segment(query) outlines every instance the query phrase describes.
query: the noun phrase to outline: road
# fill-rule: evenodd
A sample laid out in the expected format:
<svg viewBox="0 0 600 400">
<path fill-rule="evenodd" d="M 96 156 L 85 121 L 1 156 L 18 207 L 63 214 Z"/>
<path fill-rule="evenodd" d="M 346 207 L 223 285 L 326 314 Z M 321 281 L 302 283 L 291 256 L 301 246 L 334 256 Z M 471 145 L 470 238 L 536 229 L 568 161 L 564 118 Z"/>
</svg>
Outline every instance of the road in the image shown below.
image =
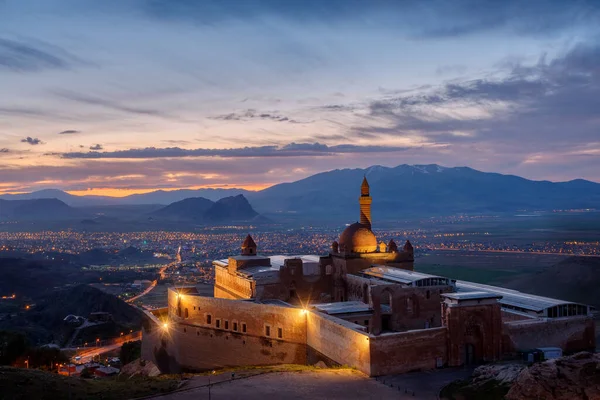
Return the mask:
<svg viewBox="0 0 600 400">
<path fill-rule="evenodd" d="M 126 302 L 131 303 L 132 303 L 137 300 L 149 293 L 156 286 L 158 282 L 158 278 L 152 282 L 152 283 L 148 288 L 141 293 L 131 298 L 126 300 Z M 164 273 L 168 267 L 175 265 L 173 264 L 175 263 L 171 263 L 163 266 L 159 271 L 160 278 L 164 278 Z"/>
<path fill-rule="evenodd" d="M 108 344 L 97 346 L 93 345 L 87 348 L 79 349 L 76 355 L 72 357 L 72 361 L 74 361 L 76 356 L 81 358 L 77 361 L 80 363 L 91 361 L 93 358 L 105 353 L 119 349 L 125 342 L 132 341 L 141 340 L 142 336 L 141 331 L 136 331 L 113 340 Z"/>
</svg>

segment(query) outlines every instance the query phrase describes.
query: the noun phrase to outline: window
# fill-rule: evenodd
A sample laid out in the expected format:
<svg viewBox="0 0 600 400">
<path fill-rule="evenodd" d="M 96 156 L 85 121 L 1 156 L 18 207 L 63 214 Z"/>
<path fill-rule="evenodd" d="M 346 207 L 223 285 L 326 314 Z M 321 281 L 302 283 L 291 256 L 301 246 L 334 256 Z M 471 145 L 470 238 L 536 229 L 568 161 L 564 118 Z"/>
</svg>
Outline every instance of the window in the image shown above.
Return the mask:
<svg viewBox="0 0 600 400">
<path fill-rule="evenodd" d="M 224 322 L 224 329 L 229 329 L 229 322 L 230 321 L 226 320 Z"/>
<path fill-rule="evenodd" d="M 221 324 L 220 325 L 221 320 L 219 319 L 217 319 L 216 322 L 216 328 L 220 328 Z"/>
<path fill-rule="evenodd" d="M 183 331 L 185 333 L 187 333 L 187 330 L 184 326 Z"/>
<path fill-rule="evenodd" d="M 210 325 L 212 322 L 212 316 L 209 314 L 207 314 L 206 319 L 206 323 Z"/>
<path fill-rule="evenodd" d="M 242 323 L 242 332 L 245 333 L 247 332 L 247 328 L 246 323 Z"/>
<path fill-rule="evenodd" d="M 238 324 L 237 322 L 233 322 L 233 331 L 236 331 L 237 333 L 238 329 Z"/>
<path fill-rule="evenodd" d="M 267 325 L 266 327 L 265 325 L 265 334 L 266 336 L 270 336 L 271 334 L 271 329 L 270 329 L 271 327 Z"/>
<path fill-rule="evenodd" d="M 184 313 L 184 318 L 188 319 L 187 318 L 189 317 L 188 308 L 185 308 Z"/>
<path fill-rule="evenodd" d="M 282 339 L 283 333 L 283 331 L 281 327 L 279 327 L 278 330 L 278 338 L 281 339 Z"/>
<path fill-rule="evenodd" d="M 430 292 L 428 289 L 426 292 L 426 298 L 429 299 L 430 299 Z"/>
<path fill-rule="evenodd" d="M 364 320 L 364 325 L 367 326 L 369 325 L 369 320 Z"/>
<path fill-rule="evenodd" d="M 332 273 L 332 267 L 331 265 L 327 265 L 326 268 L 326 275 L 331 275 Z"/>
<path fill-rule="evenodd" d="M 196 306 L 194 306 L 193 308 L 194 312 L 196 310 Z"/>
</svg>

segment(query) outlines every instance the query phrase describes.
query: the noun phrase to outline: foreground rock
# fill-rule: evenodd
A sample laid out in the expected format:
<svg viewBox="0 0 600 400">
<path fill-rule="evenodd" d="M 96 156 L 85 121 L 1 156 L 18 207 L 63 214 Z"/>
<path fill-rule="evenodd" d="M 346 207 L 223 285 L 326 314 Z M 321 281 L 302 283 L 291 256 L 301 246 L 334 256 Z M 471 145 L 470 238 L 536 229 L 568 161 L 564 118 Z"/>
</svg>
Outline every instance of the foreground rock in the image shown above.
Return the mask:
<svg viewBox="0 0 600 400">
<path fill-rule="evenodd" d="M 600 354 L 595 354 L 583 352 L 574 355 L 554 360 L 549 360 L 532 366 L 523 370 L 513 384 L 507 395 L 508 400 L 546 399 L 551 400 L 600 399 Z"/>
<path fill-rule="evenodd" d="M 145 361 L 138 359 L 126 365 L 121 369 L 121 375 L 132 376 L 137 376 L 154 377 L 160 375 L 160 371 L 156 365 L 150 361 Z"/>
</svg>

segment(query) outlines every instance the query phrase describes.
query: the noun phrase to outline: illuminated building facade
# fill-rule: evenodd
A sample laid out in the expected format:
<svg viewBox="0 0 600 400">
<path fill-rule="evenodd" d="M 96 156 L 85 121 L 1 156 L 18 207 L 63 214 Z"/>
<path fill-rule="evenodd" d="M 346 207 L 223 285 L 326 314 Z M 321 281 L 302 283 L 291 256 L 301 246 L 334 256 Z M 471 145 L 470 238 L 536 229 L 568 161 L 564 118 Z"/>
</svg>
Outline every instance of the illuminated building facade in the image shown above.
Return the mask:
<svg viewBox="0 0 600 400">
<path fill-rule="evenodd" d="M 477 284 L 413 271 L 414 253 L 409 241 L 400 251 L 394 241 L 379 244 L 371 228 L 371 201 L 369 185 L 365 177 L 361 186 L 360 205 L 360 222 L 347 226 L 327 256 L 304 255 L 292 256 L 261 256 L 257 245 L 249 234 L 241 245 L 241 254 L 213 262 L 215 269 L 214 297 L 201 297 L 194 288 L 170 288 L 168 295 L 167 322 L 158 321 L 143 332 L 142 357 L 155 361 L 163 372 L 186 370 L 206 370 L 222 367 L 287 363 L 310 364 L 322 361 L 328 364 L 349 365 L 371 376 L 495 361 L 537 347 L 560 347 L 567 352 L 595 348 L 595 327 L 590 306 L 536 296 L 498 287 Z"/>
</svg>

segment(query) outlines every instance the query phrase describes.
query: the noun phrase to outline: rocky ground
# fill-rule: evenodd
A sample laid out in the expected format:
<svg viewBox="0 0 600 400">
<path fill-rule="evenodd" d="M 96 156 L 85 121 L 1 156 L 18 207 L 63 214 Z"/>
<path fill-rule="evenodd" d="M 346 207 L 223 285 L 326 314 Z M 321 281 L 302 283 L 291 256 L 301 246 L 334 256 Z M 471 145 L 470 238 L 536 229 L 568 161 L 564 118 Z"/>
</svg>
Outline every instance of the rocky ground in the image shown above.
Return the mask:
<svg viewBox="0 0 600 400">
<path fill-rule="evenodd" d="M 532 400 L 541 399 L 564 400 L 596 400 L 600 399 L 600 354 L 583 352 L 574 355 L 536 364 L 523 370 L 514 381 L 506 397 L 509 400 Z"/>
<path fill-rule="evenodd" d="M 495 364 L 481 366 L 475 369 L 471 378 L 467 380 L 454 382 L 442 390 L 441 398 L 455 400 L 479 399 L 535 400 L 600 400 L 600 354 L 582 352 L 574 355 L 534 364 L 528 367 L 522 364 Z"/>
</svg>

